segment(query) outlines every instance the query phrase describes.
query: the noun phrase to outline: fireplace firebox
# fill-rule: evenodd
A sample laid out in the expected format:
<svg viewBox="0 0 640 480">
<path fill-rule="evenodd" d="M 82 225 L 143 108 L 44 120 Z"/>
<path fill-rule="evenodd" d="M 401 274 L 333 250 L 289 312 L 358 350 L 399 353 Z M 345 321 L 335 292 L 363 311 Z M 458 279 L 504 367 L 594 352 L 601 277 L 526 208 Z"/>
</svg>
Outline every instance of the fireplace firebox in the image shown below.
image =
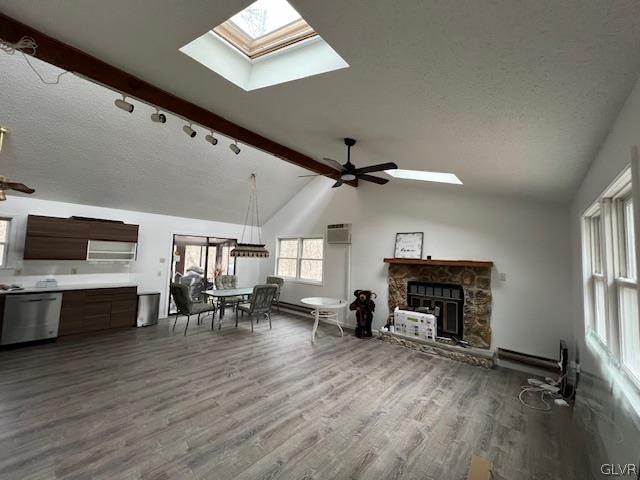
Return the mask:
<svg viewBox="0 0 640 480">
<path fill-rule="evenodd" d="M 462 340 L 464 332 L 464 291 L 461 285 L 442 283 L 437 283 L 414 281 L 409 281 L 407 285 L 407 302 L 409 306 L 415 309 L 427 309 L 431 312 L 435 313 L 437 318 L 437 335 L 441 337 L 447 337 Z"/>
</svg>

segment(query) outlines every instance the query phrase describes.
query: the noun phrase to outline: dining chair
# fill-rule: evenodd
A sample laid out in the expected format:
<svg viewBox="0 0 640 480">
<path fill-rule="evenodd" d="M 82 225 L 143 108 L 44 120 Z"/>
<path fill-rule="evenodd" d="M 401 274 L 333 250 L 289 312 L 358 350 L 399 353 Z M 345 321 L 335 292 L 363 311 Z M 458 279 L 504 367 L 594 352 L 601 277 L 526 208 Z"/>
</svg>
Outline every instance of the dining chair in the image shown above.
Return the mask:
<svg viewBox="0 0 640 480">
<path fill-rule="evenodd" d="M 215 278 L 215 283 L 216 289 L 233 289 L 237 288 L 238 279 L 236 275 L 221 275 Z M 224 301 L 226 305 L 232 305 L 235 310 L 236 306 L 245 299 L 241 296 L 229 296 L 231 297 L 226 297 L 222 300 L 218 301 Z"/>
<path fill-rule="evenodd" d="M 198 314 L 198 325 L 200 322 L 202 313 L 211 312 L 212 318 L 212 330 L 213 326 L 216 308 L 215 304 L 204 302 L 194 302 L 189 295 L 189 287 L 184 284 L 172 283 L 170 286 L 170 292 L 176 306 L 177 311 L 172 331 L 175 331 L 177 320 L 179 315 L 187 315 L 187 321 L 184 332 L 184 335 L 186 335 L 191 315 Z"/>
<path fill-rule="evenodd" d="M 273 284 L 266 284 L 264 285 L 256 285 L 254 287 L 250 303 L 242 304 L 238 305 L 236 312 L 236 328 L 238 325 L 238 313 L 240 312 L 247 313 L 251 322 L 251 330 L 253 333 L 253 320 L 254 316 L 258 318 L 261 316 L 268 318 L 269 322 L 269 328 L 272 329 L 271 316 L 271 311 L 274 297 L 277 290 L 277 286 Z"/>
<path fill-rule="evenodd" d="M 279 313 L 280 311 L 280 305 L 279 303 L 282 286 L 284 285 L 284 279 L 280 277 L 274 276 L 266 276 L 266 284 L 273 284 L 277 286 L 276 293 L 274 297 L 274 302 L 277 307 Z"/>
</svg>

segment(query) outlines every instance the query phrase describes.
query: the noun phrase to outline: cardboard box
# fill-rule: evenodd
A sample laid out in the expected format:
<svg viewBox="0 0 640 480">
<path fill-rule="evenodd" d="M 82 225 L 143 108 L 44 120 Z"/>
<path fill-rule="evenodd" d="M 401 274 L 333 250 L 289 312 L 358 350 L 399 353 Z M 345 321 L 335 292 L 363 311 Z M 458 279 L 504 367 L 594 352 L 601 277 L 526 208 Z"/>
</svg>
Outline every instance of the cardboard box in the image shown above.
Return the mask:
<svg viewBox="0 0 640 480">
<path fill-rule="evenodd" d="M 473 454 L 469 467 L 467 480 L 493 480 L 492 470 L 492 466 L 490 462 L 483 458 Z"/>
</svg>

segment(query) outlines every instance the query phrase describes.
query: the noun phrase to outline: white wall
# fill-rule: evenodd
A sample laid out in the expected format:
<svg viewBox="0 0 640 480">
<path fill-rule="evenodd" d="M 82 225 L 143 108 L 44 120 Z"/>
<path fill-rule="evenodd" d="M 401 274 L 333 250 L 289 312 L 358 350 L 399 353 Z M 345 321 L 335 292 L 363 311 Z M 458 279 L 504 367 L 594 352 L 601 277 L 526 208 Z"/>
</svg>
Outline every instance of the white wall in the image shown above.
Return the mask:
<svg viewBox="0 0 640 480">
<path fill-rule="evenodd" d="M 169 277 L 171 272 L 171 249 L 174 234 L 198 235 L 240 238 L 242 225 L 153 214 L 131 211 L 73 204 L 12 196 L 8 196 L 6 201 L 0 203 L 0 216 L 13 218 L 11 239 L 10 265 L 23 271 L 17 276 L 15 269 L 0 270 L 0 282 L 5 283 L 17 282 L 27 286 L 48 275 L 54 275 L 60 284 L 133 282 L 138 285 L 140 291 L 161 291 L 161 316 L 166 312 Z M 126 265 L 115 264 L 103 265 L 77 261 L 22 261 L 27 214 L 62 217 L 77 216 L 117 220 L 139 225 L 138 255 L 136 261 Z M 236 263 L 240 286 L 252 286 L 258 282 L 259 260 L 238 258 Z M 77 269 L 78 274 L 71 274 L 72 269 Z"/>
<path fill-rule="evenodd" d="M 554 204 L 544 204 L 504 198 L 466 194 L 463 187 L 420 183 L 393 182 L 382 187 L 365 183 L 357 189 L 346 186 L 331 190 L 332 181 L 321 177 L 308 185 L 265 224 L 265 237 L 273 254 L 269 261 L 261 265 L 261 275 L 272 274 L 275 263 L 275 240 L 276 236 L 324 235 L 327 224 L 352 222 L 353 228 L 351 291 L 357 288 L 373 289 L 378 295 L 374 328 L 384 325 L 388 314 L 387 266 L 382 258 L 392 257 L 396 232 L 421 231 L 425 233 L 424 256 L 430 255 L 435 259 L 456 259 L 489 260 L 495 263 L 492 275 L 493 306 L 492 319 L 492 348 L 502 347 L 545 357 L 557 358 L 559 339 L 572 340 L 570 293 L 570 259 L 567 208 Z M 352 292 L 346 293 L 346 247 L 327 245 L 323 287 L 287 282 L 281 295 L 284 301 L 299 303 L 300 298 L 313 295 L 338 296 L 351 300 Z M 499 273 L 506 274 L 506 281 L 500 281 Z"/>
<path fill-rule="evenodd" d="M 599 454 L 592 463 L 635 463 L 640 457 L 640 392 L 619 374 L 615 362 L 598 346 L 597 342 L 585 340 L 584 281 L 582 267 L 581 218 L 585 211 L 631 161 L 631 148 L 635 145 L 640 145 L 640 84 L 636 84 L 613 125 L 596 158 L 588 170 L 575 195 L 571 205 L 571 229 L 573 294 L 574 302 L 573 315 L 574 333 L 578 350 L 582 374 L 581 387 L 578 393 L 578 400 L 588 398 L 595 403 L 587 403 L 581 408 L 592 428 L 590 439 L 595 445 L 593 450 Z M 634 189 L 639 190 L 640 186 L 634 177 Z M 590 410 L 593 404 L 597 405 L 597 414 Z M 636 241 L 640 243 L 640 235 L 636 234 Z M 640 245 L 636 245 L 637 252 Z"/>
</svg>

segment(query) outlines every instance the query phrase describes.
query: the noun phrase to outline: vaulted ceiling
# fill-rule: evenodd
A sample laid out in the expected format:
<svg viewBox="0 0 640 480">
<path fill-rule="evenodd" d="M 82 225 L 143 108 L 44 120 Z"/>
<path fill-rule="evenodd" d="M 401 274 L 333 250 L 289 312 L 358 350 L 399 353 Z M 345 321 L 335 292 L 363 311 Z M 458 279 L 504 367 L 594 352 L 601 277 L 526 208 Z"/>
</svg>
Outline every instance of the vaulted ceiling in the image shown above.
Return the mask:
<svg viewBox="0 0 640 480">
<path fill-rule="evenodd" d="M 357 166 L 394 160 L 400 167 L 453 172 L 463 180 L 465 189 L 562 201 L 568 201 L 640 72 L 640 3 L 633 0 L 547 0 L 516 2 L 509 0 L 411 0 L 396 2 L 385 0 L 294 0 L 290 2 L 322 37 L 350 64 L 350 68 L 247 93 L 179 52 L 179 48 L 248 5 L 250 0 L 193 1 L 188 3 L 151 0 L 89 0 L 70 2 L 0 0 L 0 11 L 171 92 L 279 142 L 318 159 L 327 156 L 342 160 L 345 151 L 340 138 L 348 135 L 359 139 L 354 159 Z M 144 163 L 137 167 L 155 180 L 181 166 L 176 164 L 157 170 Z M 284 189 L 300 183 L 281 181 Z M 114 171 L 106 178 L 123 181 Z"/>
<path fill-rule="evenodd" d="M 25 183 L 36 189 L 35 197 L 44 199 L 238 223 L 243 224 L 249 199 L 249 176 L 256 172 L 262 220 L 266 220 L 311 179 L 298 177 L 307 171 L 253 148 L 240 144 L 241 152 L 237 155 L 229 150 L 230 140 L 219 136 L 219 145 L 213 146 L 203 138 L 210 132 L 194 126 L 198 133 L 195 138 L 190 138 L 181 130 L 186 121 L 169 114 L 165 124 L 153 123 L 149 117 L 155 110 L 144 104 L 131 100 L 135 108 L 131 114 L 115 107 L 113 101 L 120 97 L 112 91 L 71 74 L 62 75 L 59 85 L 43 85 L 21 55 L 10 56 L 0 53 L 0 124 L 9 128 L 0 157 L 0 173 Z M 60 71 L 35 59 L 31 62 L 47 81 L 54 80 Z"/>
</svg>

